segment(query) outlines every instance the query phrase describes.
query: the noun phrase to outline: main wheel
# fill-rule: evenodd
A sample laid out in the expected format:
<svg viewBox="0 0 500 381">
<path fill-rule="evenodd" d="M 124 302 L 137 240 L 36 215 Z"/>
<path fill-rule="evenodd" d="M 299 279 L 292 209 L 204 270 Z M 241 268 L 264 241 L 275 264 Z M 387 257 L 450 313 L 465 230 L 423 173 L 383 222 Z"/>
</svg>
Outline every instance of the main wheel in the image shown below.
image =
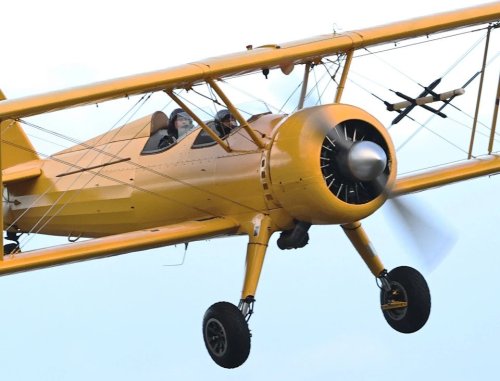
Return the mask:
<svg viewBox="0 0 500 381">
<path fill-rule="evenodd" d="M 235 368 L 243 364 L 248 357 L 250 350 L 250 333 L 247 322 L 239 309 L 233 304 L 226 302 L 219 302 L 214 304 L 206 311 L 203 321 L 203 335 L 205 344 L 208 351 L 213 360 L 220 366 L 226 368 Z"/>
<path fill-rule="evenodd" d="M 388 273 L 387 278 L 391 287 L 391 291 L 381 290 L 381 306 L 388 306 L 401 302 L 406 303 L 406 306 L 397 308 L 391 308 L 383 310 L 384 317 L 390 326 L 397 331 L 404 333 L 412 333 L 417 331 L 423 327 L 427 321 L 430 314 L 431 304 L 431 299 L 429 289 L 427 283 L 422 275 L 416 270 L 410 267 L 402 266 L 394 269 Z"/>
</svg>

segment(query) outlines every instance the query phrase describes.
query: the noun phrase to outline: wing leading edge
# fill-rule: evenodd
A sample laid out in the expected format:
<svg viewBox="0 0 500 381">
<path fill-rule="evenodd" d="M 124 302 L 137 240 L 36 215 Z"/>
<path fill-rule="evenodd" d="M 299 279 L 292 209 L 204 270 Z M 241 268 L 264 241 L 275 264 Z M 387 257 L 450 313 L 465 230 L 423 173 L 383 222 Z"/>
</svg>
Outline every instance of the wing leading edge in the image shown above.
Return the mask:
<svg viewBox="0 0 500 381">
<path fill-rule="evenodd" d="M 188 88 L 194 84 L 205 82 L 212 79 L 225 78 L 266 69 L 271 69 L 286 65 L 304 63 L 319 60 L 324 57 L 384 43 L 423 36 L 442 31 L 500 20 L 500 2 L 496 2 L 475 7 L 427 16 L 380 26 L 338 34 L 323 35 L 303 40 L 276 45 L 268 45 L 233 54 L 208 59 L 168 69 L 125 77 L 60 91 L 0 102 L 0 119 L 20 118 L 76 106 L 96 103 L 142 93 L 180 88 Z"/>
<path fill-rule="evenodd" d="M 495 174 L 500 172 L 500 156 L 494 155 L 490 155 L 483 158 L 478 158 L 460 163 L 420 172 L 415 174 L 403 176 L 398 179 L 391 193 L 391 197 L 395 197 L 417 192 L 474 178 Z"/>
<path fill-rule="evenodd" d="M 0 276 L 71 263 L 119 255 L 141 250 L 151 249 L 163 246 L 212 238 L 223 235 L 234 234 L 238 231 L 239 224 L 229 219 L 223 218 L 214 218 L 208 220 L 187 222 L 173 225 L 115 235 L 33 251 L 11 255 L 6 255 L 0 263 Z"/>
</svg>

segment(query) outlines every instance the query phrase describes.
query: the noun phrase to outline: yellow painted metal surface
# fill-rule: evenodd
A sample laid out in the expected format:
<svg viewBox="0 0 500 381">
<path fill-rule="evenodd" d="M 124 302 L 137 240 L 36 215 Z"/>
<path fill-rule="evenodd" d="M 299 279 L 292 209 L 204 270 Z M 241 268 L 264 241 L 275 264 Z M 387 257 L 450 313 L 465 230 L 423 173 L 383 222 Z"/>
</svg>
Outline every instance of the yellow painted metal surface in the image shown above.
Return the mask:
<svg viewBox="0 0 500 381">
<path fill-rule="evenodd" d="M 351 51 L 347 52 L 346 56 L 346 60 L 344 66 L 339 84 L 337 88 L 337 90 L 334 102 L 336 103 L 340 103 L 342 98 L 342 96 L 345 86 L 350 68 L 351 65 L 354 52 L 352 49 Z"/>
<path fill-rule="evenodd" d="M 56 247 L 18 254 L 5 256 L 3 262 L 0 262 L 0 275 L 4 275 L 41 268 L 94 259 L 129 253 L 129 252 L 154 248 L 194 240 L 206 239 L 228 234 L 234 234 L 238 229 L 238 224 L 230 219 L 215 218 L 203 221 L 191 221 L 169 226 L 99 238 L 76 243 L 72 243 Z"/>
<path fill-rule="evenodd" d="M 287 118 L 281 115 L 263 115 L 252 122 L 251 127 L 265 137 L 266 150 L 257 149 L 244 133 L 236 131 L 226 139 L 234 151 L 226 152 L 218 145 L 196 149 L 191 148 L 200 129 L 193 131 L 168 150 L 153 155 L 139 155 L 148 138 L 140 134 L 134 134 L 134 128 L 141 132 L 144 124 L 132 122 L 132 126 L 122 127 L 126 132 L 116 131 L 115 136 L 139 136 L 132 140 L 111 139 L 105 135 L 106 151 L 101 150 L 97 139 L 90 142 L 97 145 L 96 150 L 86 143 L 75 149 L 65 150 L 40 163 L 41 174 L 22 182 L 8 183 L 8 203 L 4 209 L 5 227 L 12 226 L 10 230 L 66 236 L 100 237 L 202 219 L 228 216 L 242 225 L 239 234 L 250 234 L 253 228 L 250 221 L 257 215 L 271 215 L 277 230 L 292 228 L 294 219 L 318 223 L 347 223 L 359 220 L 374 212 L 385 201 L 385 193 L 367 204 L 351 205 L 337 199 L 328 188 L 320 171 L 320 150 L 327 131 L 316 126 L 314 118 L 319 112 L 332 126 L 351 118 L 365 120 L 379 130 L 389 144 L 389 158 L 392 169 L 388 182 L 389 188 L 394 180 L 396 165 L 394 151 L 388 135 L 376 119 L 356 107 L 337 104 L 303 110 Z M 19 165 L 5 171 L 21 174 L 23 166 Z"/>
<path fill-rule="evenodd" d="M 395 197 L 453 183 L 487 175 L 500 173 L 500 156 L 494 155 L 484 157 L 470 160 L 457 164 L 424 171 L 420 173 L 404 176 L 398 179 L 392 191 L 391 197 Z"/>
<path fill-rule="evenodd" d="M 39 157 L 30 141 L 18 122 L 11 120 L 7 120 L 3 121 L 0 121 L 1 134 L 2 138 L 2 150 L 1 155 L 2 169 L 8 168 L 18 164 L 39 159 Z"/>
<path fill-rule="evenodd" d="M 374 276 L 377 277 L 381 275 L 385 269 L 380 259 L 376 253 L 366 233 L 359 222 L 357 222 L 350 224 L 342 225 L 343 230 L 366 264 Z"/>
<path fill-rule="evenodd" d="M 264 212 L 269 214 L 269 207 L 266 203 L 259 169 L 263 151 L 258 149 L 243 133 L 237 132 L 226 138 L 235 152 L 226 152 L 218 145 L 197 149 L 190 148 L 201 129 L 195 130 L 166 151 L 150 155 L 139 155 L 149 137 L 134 133 L 134 128 L 140 132 L 145 124 L 133 122 L 131 126 L 122 127 L 127 132 L 115 131 L 114 136 L 139 136 L 132 140 L 110 139 L 106 133 L 102 140 L 105 145 L 94 139 L 74 149 L 65 150 L 42 162 L 40 166 L 42 173 L 37 179 L 26 182 L 10 183 L 8 189 L 10 202 L 4 212 L 6 218 L 5 227 L 13 224 L 16 230 L 66 236 L 70 234 L 86 237 L 98 237 L 179 223 L 185 221 L 224 216 L 234 216 L 244 221 L 253 215 Z M 253 128 L 269 136 L 281 116 L 265 115 L 252 124 Z M 19 165 L 7 170 L 18 176 L 25 167 Z M 289 217 L 281 219 L 284 226 L 290 223 Z"/>
<path fill-rule="evenodd" d="M 391 190 L 393 196 L 404 194 L 500 171 L 500 158 L 495 156 L 396 180 L 396 160 L 394 148 L 386 130 L 374 117 L 354 106 L 336 104 L 305 109 L 286 117 L 282 115 L 265 115 L 243 126 L 253 141 L 241 129 L 227 137 L 228 151 L 218 144 L 200 149 L 191 149 L 199 130 L 193 131 L 167 150 L 149 155 L 140 154 L 154 128 L 149 116 L 41 161 L 19 125 L 10 119 L 152 91 L 188 88 L 194 84 L 259 70 L 319 60 L 323 57 L 386 42 L 424 35 L 457 27 L 498 20 L 500 16 L 500 2 L 483 6 L 341 34 L 327 35 L 289 43 L 264 47 L 173 68 L 25 98 L 0 102 L 0 113 L 2 137 L 2 167 L 8 191 L 3 213 L 4 225 L 12 231 L 31 232 L 69 236 L 106 237 L 5 258 L 0 267 L 0 275 L 128 252 L 225 234 L 247 234 L 250 238 L 247 260 L 247 274 L 242 297 L 255 293 L 269 237 L 275 230 L 290 229 L 296 220 L 319 224 L 340 224 L 376 276 L 384 268 L 372 250 L 366 236 L 356 222 L 371 214 L 384 203 Z M 363 204 L 349 204 L 340 200 L 328 188 L 320 168 L 320 151 L 328 129 L 351 119 L 358 119 L 374 127 L 387 144 L 390 170 L 386 186 L 388 191 Z M 267 234 L 255 234 L 255 218 L 266 220 Z"/>
<path fill-rule="evenodd" d="M 269 216 L 261 215 L 256 215 L 252 221 L 253 231 L 249 234 L 250 238 L 247 249 L 246 264 L 245 276 L 241 298 L 243 300 L 250 296 L 255 296 L 261 272 L 263 265 L 268 244 L 270 238 L 275 229 L 272 220 Z"/>
<path fill-rule="evenodd" d="M 384 127 L 372 116 L 357 107 L 341 104 L 307 108 L 291 115 L 282 121 L 276 131 L 270 153 L 270 174 L 274 196 L 282 207 L 290 213 L 295 219 L 316 224 L 341 224 L 358 221 L 370 215 L 382 205 L 387 195 L 383 193 L 371 201 L 363 204 L 348 204 L 336 197 L 327 187 L 320 168 L 319 162 L 322 145 L 329 128 L 351 119 L 355 119 L 365 121 L 374 127 L 384 138 L 388 145 L 388 158 L 392 169 L 386 185 L 391 188 L 396 176 L 396 158 L 395 151 L 390 138 Z"/>
<path fill-rule="evenodd" d="M 15 166 L 2 171 L 2 183 L 5 184 L 24 181 L 37 178 L 42 174 L 41 168 L 42 162 L 39 160 L 35 161 L 32 161 Z"/>
<path fill-rule="evenodd" d="M 201 61 L 164 70 L 136 75 L 97 83 L 72 89 L 53 92 L 0 103 L 0 119 L 28 116 L 75 106 L 94 103 L 146 92 L 177 88 L 187 88 L 196 83 L 205 82 L 210 79 L 233 76 L 267 68 L 279 68 L 282 64 L 299 63 L 318 60 L 323 57 L 388 42 L 426 35 L 463 26 L 496 21 L 500 19 L 500 2 L 495 2 L 476 7 L 433 15 L 376 27 L 358 30 L 340 34 L 330 34 L 293 42 L 264 47 Z"/>
<path fill-rule="evenodd" d="M 72 152 L 93 149 L 96 153 L 99 148 L 107 147 L 111 143 L 123 142 L 127 143 L 130 141 L 135 139 L 146 138 L 150 136 L 153 125 L 152 120 L 154 119 L 152 114 L 138 119 L 124 125 L 119 128 L 104 133 L 84 142 L 84 143 L 75 145 L 56 154 L 53 156 L 58 156 Z"/>
</svg>

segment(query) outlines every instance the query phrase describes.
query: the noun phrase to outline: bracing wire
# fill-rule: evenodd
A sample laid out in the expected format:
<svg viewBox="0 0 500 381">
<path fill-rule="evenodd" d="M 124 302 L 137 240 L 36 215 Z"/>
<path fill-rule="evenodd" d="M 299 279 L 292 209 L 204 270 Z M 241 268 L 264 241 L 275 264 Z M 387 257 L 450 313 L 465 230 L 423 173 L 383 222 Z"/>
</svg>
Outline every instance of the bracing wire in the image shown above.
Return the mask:
<svg viewBox="0 0 500 381">
<path fill-rule="evenodd" d="M 239 206 L 247 208 L 248 210 L 255 211 L 255 209 L 228 198 L 224 196 L 198 187 L 189 183 L 153 169 L 140 164 L 130 160 L 127 163 L 137 168 L 162 177 L 169 180 L 179 183 L 185 186 L 205 193 L 211 196 L 217 197 L 226 201 L 231 202 Z M 103 149 L 92 146 L 84 142 L 79 144 L 83 147 L 95 151 L 103 155 L 109 156 L 110 161 L 115 160 L 120 160 L 125 159 L 118 155 L 125 147 L 125 146 L 117 153 L 113 154 L 108 152 Z M 79 169 L 86 169 L 83 167 L 73 166 L 74 168 Z M 184 100 L 188 103 L 182 96 L 178 96 Z M 60 161 L 66 164 L 71 165 L 63 161 Z M 145 124 L 144 128 L 149 124 Z M 48 155 L 44 155 L 42 156 L 48 157 Z M 8 144 L 11 142 L 5 142 Z"/>
<path fill-rule="evenodd" d="M 434 134 L 461 151 L 467 153 L 465 150 L 451 142 L 447 139 L 434 131 L 427 128 L 426 126 L 436 115 L 431 115 L 426 122 L 422 124 L 410 117 L 408 118 L 421 126 L 416 130 L 397 148 L 398 152 L 401 149 L 411 140 L 424 128 Z M 471 45 L 443 74 L 440 78 L 444 78 L 447 75 L 468 55 L 487 37 L 485 36 L 480 36 L 480 38 Z M 365 49 L 369 54 L 375 57 L 404 76 L 420 86 L 424 87 L 411 77 L 380 57 L 378 53 L 383 52 L 378 50 L 377 54 L 366 49 Z M 403 46 L 406 47 L 424 43 L 429 43 L 441 39 L 453 37 L 467 33 L 471 33 L 487 29 L 488 28 L 483 28 L 474 30 L 433 39 Z M 383 88 L 388 89 L 384 85 L 377 83 L 372 79 L 357 73 L 355 74 L 369 81 L 374 83 Z M 379 99 L 375 94 L 371 93 L 359 84 L 350 79 L 350 81 Z M 449 103 L 453 107 L 470 118 L 473 118 L 464 111 Z M 497 58 L 500 53 L 498 51 L 497 54 L 491 59 L 489 61 L 486 66 L 487 66 Z M 384 50 L 383 51 L 398 49 L 402 47 L 395 47 L 395 48 Z M 480 122 L 481 125 L 487 128 L 484 124 Z M 498 132 L 494 135 L 498 136 Z M 485 135 L 482 132 L 481 135 Z"/>
<path fill-rule="evenodd" d="M 419 129 L 424 128 L 430 132 L 444 141 L 448 143 L 452 146 L 463 152 L 467 153 L 467 151 L 463 149 L 459 146 L 452 142 L 448 139 L 426 126 L 435 115 L 433 114 L 425 123 L 421 123 L 414 119 L 410 117 L 408 118 L 411 120 L 416 123 L 421 127 Z M 359 87 L 370 94 L 375 96 L 374 94 L 370 92 L 365 88 L 350 78 L 350 82 Z M 405 144 L 414 137 L 415 133 L 415 131 L 407 140 L 404 144 Z M 398 151 L 402 148 L 402 145 L 395 150 Z"/>
<path fill-rule="evenodd" d="M 426 125 L 437 115 L 435 113 L 428 118 L 428 120 L 403 142 L 398 148 L 398 150 L 402 149 L 408 142 L 422 130 L 422 128 L 426 128 L 427 129 Z M 462 110 L 458 110 L 461 112 L 465 115 L 471 119 L 473 119 L 473 117 Z M 494 62 L 491 60 L 486 64 L 486 68 L 489 64 L 489 63 Z M 480 125 L 484 126 L 484 124 L 480 122 Z M 494 58 L 498 57 L 498 53 Z M 464 151 L 467 153 L 468 155 L 468 151 Z M 497 133 L 494 135 L 498 135 Z"/>
<path fill-rule="evenodd" d="M 224 84 L 231 88 L 252 99 L 255 101 L 265 104 L 268 109 L 269 110 L 273 109 L 275 111 L 279 113 L 281 113 L 280 109 L 274 105 L 273 105 L 268 102 L 267 102 L 246 91 L 223 79 L 219 82 L 225 83 Z"/>
<path fill-rule="evenodd" d="M 429 38 L 424 41 L 413 42 L 413 43 L 397 45 L 393 47 L 379 50 L 373 53 L 372 52 L 368 52 L 364 54 L 360 54 L 356 55 L 356 58 L 360 58 L 374 54 L 392 51 L 414 46 L 431 43 L 432 42 L 441 40 L 455 37 L 467 34 L 475 33 L 490 28 L 490 26 L 486 26 L 488 27 L 483 27 L 478 29 L 463 31 L 465 32 L 456 33 L 448 35 L 433 38 Z"/>
<path fill-rule="evenodd" d="M 314 87 L 316 91 L 318 99 L 316 103 L 317 104 L 322 104 L 321 97 L 321 95 L 319 91 L 319 83 L 317 78 L 316 67 L 316 65 L 313 69 L 313 73 L 315 82 L 316 83 Z M 323 76 L 325 75 L 324 73 Z"/>
<path fill-rule="evenodd" d="M 149 193 L 154 194 L 163 198 L 168 198 L 163 195 L 159 194 L 155 194 L 155 192 L 152 192 L 146 189 L 143 189 L 139 187 L 137 187 L 131 184 L 122 182 L 121 181 L 117 179 L 113 179 L 112 177 L 100 173 L 103 168 L 101 167 L 99 170 L 95 171 L 91 171 L 89 170 L 85 172 L 89 173 L 93 174 L 93 175 L 90 181 L 96 177 L 97 176 L 101 176 L 117 182 L 131 187 L 135 189 Z M 149 171 L 158 175 L 180 183 L 187 186 L 197 189 L 197 187 L 192 185 L 188 183 L 183 182 L 182 180 L 176 179 L 172 177 L 154 170 L 155 169 L 144 167 L 142 165 L 129 161 L 130 164 L 146 170 Z M 110 154 L 104 151 L 107 146 L 107 144 L 103 149 L 99 149 L 96 147 L 86 147 L 90 149 L 84 154 L 91 154 L 91 152 L 97 152 L 96 156 L 91 160 L 92 164 L 100 154 L 106 154 L 111 157 L 109 158 L 110 162 L 112 159 L 119 157 L 117 155 L 125 149 L 126 145 L 122 147 L 118 154 Z M 310 95 L 312 91 L 316 91 L 318 95 L 319 100 L 321 103 L 321 98 L 324 94 L 326 91 L 327 87 L 321 92 L 319 88 L 319 82 L 317 78 L 316 77 L 316 71 L 314 71 L 315 81 L 316 79 L 316 85 L 311 90 L 308 95 L 309 96 Z M 466 152 L 466 151 L 457 146 L 440 135 L 431 130 L 426 127 L 427 122 L 423 125 L 418 122 L 415 123 L 417 123 L 421 126 L 419 130 L 422 128 L 426 128 L 427 129 L 432 133 L 438 136 L 457 148 L 464 152 Z M 68 171 L 72 168 L 78 168 L 78 162 L 76 163 L 63 163 L 69 166 L 68 167 L 67 171 Z M 76 144 L 83 144 L 85 147 L 85 143 L 78 142 L 74 139 L 68 137 L 64 137 L 64 135 L 60 134 L 58 135 L 61 135 L 57 137 L 62 137 L 70 141 L 76 142 Z M 67 190 L 62 193 L 56 202 L 51 206 L 53 207 L 58 203 L 59 199 L 63 197 L 69 190 L 72 187 L 70 186 Z M 215 110 L 216 109 L 215 105 L 217 102 L 216 96 L 215 98 L 213 93 L 212 96 L 213 98 L 208 97 L 206 98 L 212 99 L 211 100 Z M 429 41 L 420 42 L 414 44 L 426 43 L 434 41 L 439 39 L 453 37 L 451 36 L 446 36 L 445 37 L 437 38 Z M 203 189 L 199 189 L 200 190 L 209 194 L 226 199 L 224 196 L 219 196 L 221 195 L 214 194 Z M 474 47 L 473 47 L 468 51 L 471 51 L 485 38 L 483 37 L 479 40 Z M 60 209 L 58 212 L 59 214 L 68 202 L 64 203 L 61 207 L 60 205 Z M 240 205 L 241 206 L 245 206 L 233 200 L 227 199 L 227 201 L 230 201 Z M 454 67 L 453 65 L 445 74 L 445 75 L 449 73 Z M 135 114 L 138 110 L 136 110 L 128 120 L 130 120 Z M 334 76 L 329 75 L 331 76 L 329 77 L 335 82 Z M 124 118 L 129 113 L 127 112 L 120 120 Z M 336 73 L 340 69 L 340 65 L 339 63 Z M 44 193 L 49 192 L 51 188 L 47 188 L 46 192 Z M 467 51 L 461 59 L 466 56 L 468 53 Z M 330 74 L 327 67 L 325 66 L 326 71 Z M 30 125 L 29 123 L 22 121 L 20 122 Z M 52 160 L 60 160 L 53 157 L 52 156 Z M 454 34 L 453 36 L 459 35 L 464 33 Z M 294 91 L 295 93 L 299 87 L 300 89 L 300 83 L 299 86 Z M 455 67 L 458 64 L 459 60 L 455 63 Z M 47 216 L 45 215 L 39 220 L 41 220 Z M 288 100 L 287 100 L 282 108 L 285 106 L 288 101 Z M 79 159 L 79 160 L 83 160 L 83 156 Z M 471 31 L 467 31 L 469 32 L 463 32 L 466 33 L 471 33 Z M 51 218 L 53 218 L 53 217 L 58 214 L 54 214 Z M 261 100 L 255 97 L 254 98 L 260 101 Z M 57 136 L 57 134 L 52 132 L 55 136 Z M 114 125 L 116 126 L 119 122 L 119 121 Z M 9 144 L 9 141 L 4 143 Z M 47 155 L 40 155 L 43 156 L 47 157 Z M 337 58 L 337 62 L 339 60 L 338 56 Z M 276 110 L 278 108 L 272 107 Z M 74 197 L 77 195 L 75 194 L 72 196 Z M 408 46 L 412 46 L 410 45 L 406 45 L 405 47 Z M 370 52 L 371 55 L 375 54 Z M 200 208 L 200 211 L 205 212 L 207 211 L 202 211 Z M 111 142 L 114 139 L 110 139 Z M 191 206 L 189 206 L 195 209 L 197 209 Z M 78 177 L 82 175 L 83 173 L 78 176 Z M 292 97 L 290 95 L 289 99 Z M 389 49 L 387 50 L 391 50 L 393 49 Z M 389 66 L 393 66 L 391 65 L 389 64 Z M 80 169 L 84 169 L 86 168 L 82 168 Z M 247 206 L 247 207 L 251 209 L 251 208 Z M 26 211 L 28 210 L 30 209 L 26 209 Z M 393 69 L 397 70 L 396 68 Z M 400 73 L 403 74 L 404 76 L 404 73 Z M 409 76 L 406 77 L 410 78 Z M 402 47 L 397 47 L 400 48 Z M 395 49 L 397 48 L 392 48 Z M 129 112 L 131 111 L 130 109 Z M 104 133 L 103 136 L 105 135 Z M 75 181 L 77 180 L 76 178 Z"/>
<path fill-rule="evenodd" d="M 78 190 L 64 205 L 58 205 L 59 201 L 64 197 L 66 193 L 71 187 L 74 184 L 78 181 L 83 174 L 83 172 L 77 176 L 64 192 L 63 191 L 52 205 L 32 228 L 29 233 L 34 231 L 39 225 L 38 232 L 45 227 L 47 223 L 64 209 L 68 202 L 75 197 L 76 197 L 79 192 Z M 137 112 L 146 102 L 150 97 L 150 95 L 146 97 L 144 96 L 119 119 L 115 126 L 123 120 L 126 115 L 130 114 L 127 122 L 134 117 Z M 86 155 L 96 151 L 98 152 L 95 157 L 91 160 L 90 165 L 99 156 L 99 152 L 108 154 L 108 156 L 117 157 L 117 155 L 110 155 L 103 149 L 96 149 L 86 144 L 87 146 L 91 148 L 74 163 L 67 163 L 68 170 L 75 168 L 81 160 L 83 160 Z M 34 202 L 13 222 L 9 228 L 17 223 L 34 205 L 38 204 L 39 200 L 51 190 L 57 183 L 61 179 L 57 179 L 43 192 L 41 196 L 34 200 Z M 49 213 L 56 208 L 57 207 L 60 209 L 48 219 L 43 225 L 39 226 L 42 220 L 46 218 Z M 78 144 L 79 142 L 62 134 L 58 134 L 54 133 L 56 135 L 60 138 L 64 138 Z M 91 181 L 100 172 L 98 171 L 89 181 Z M 98 144 L 101 139 L 104 138 L 105 134 L 103 134 L 96 144 Z M 48 155 L 43 155 L 39 153 L 43 157 Z M 53 133 L 53 130 L 48 132 Z M 134 107 L 136 109 L 133 113 Z M 117 131 L 114 135 L 119 132 Z"/>
<path fill-rule="evenodd" d="M 102 168 L 96 171 L 85 171 L 94 175 L 89 181 L 91 181 L 96 176 L 100 176 L 119 183 L 133 188 L 177 203 L 196 210 L 203 213 L 216 217 L 214 214 L 202 209 L 181 203 L 175 200 L 140 187 L 134 186 L 131 184 L 122 182 L 109 176 L 104 175 L 100 173 Z M 253 208 L 228 198 L 197 187 L 185 182 L 136 163 L 129 161 L 130 164 L 161 176 L 183 184 L 189 187 L 197 189 L 211 195 L 236 204 L 242 207 L 253 210 Z M 67 138 L 75 143 L 79 143 L 90 150 L 106 155 L 113 159 L 119 158 L 118 154 L 126 147 L 122 147 L 119 153 L 112 154 L 108 153 L 104 149 L 91 146 L 85 143 L 81 143 L 72 138 L 66 137 L 62 134 L 58 134 L 58 137 Z M 77 192 L 61 206 L 60 204 L 58 211 L 37 230 L 39 231 L 45 227 L 47 223 L 59 213 L 60 213 L 67 203 L 77 196 L 78 192 Z M 52 159 L 72 167 L 72 168 L 85 169 L 80 167 L 74 163 L 68 163 L 56 157 L 52 157 Z M 43 197 L 51 190 L 50 186 L 30 207 L 30 208 L 37 204 L 39 199 Z M 66 191 L 62 194 L 61 194 L 53 205 L 54 208 L 64 196 Z M 29 209 L 28 207 L 24 212 L 9 228 L 17 222 Z M 52 206 L 40 220 L 44 219 L 52 209 Z M 29 233 L 31 233 L 39 224 L 38 222 Z M 39 127 L 33 124 L 34 123 L 24 122 L 29 125 Z M 48 155 L 37 153 L 41 156 L 47 157 Z M 10 144 L 10 142 L 5 142 L 6 144 Z"/>
<path fill-rule="evenodd" d="M 73 181 L 65 191 L 61 193 L 57 199 L 38 221 L 31 229 L 29 233 L 32 233 L 46 216 L 55 208 L 60 200 L 64 197 L 66 193 L 81 177 L 84 174 L 82 173 L 73 179 Z M 137 110 L 131 114 L 128 120 L 130 120 L 144 104 L 150 98 L 150 94 L 148 97 L 143 96 L 124 114 L 127 115 L 135 108 L 137 108 Z M 74 164 L 76 165 L 83 160 L 88 155 L 93 151 L 88 149 Z M 57 179 L 54 183 L 51 184 L 43 194 L 47 194 L 57 183 L 61 179 Z M 94 161 L 99 156 L 98 152 L 95 157 L 90 161 L 91 165 Z M 62 134 L 55 134 L 62 138 L 66 138 L 66 136 Z M 116 126 L 124 118 L 123 115 L 115 125 Z M 102 134 L 97 143 L 106 136 Z M 46 223 L 41 226 L 41 228 L 37 230 L 39 231 L 46 226 Z M 60 209 L 58 213 L 60 213 L 66 204 L 64 204 Z M 68 166 L 67 171 L 73 168 L 72 166 Z M 40 198 L 38 198 L 35 201 L 39 202 Z M 27 210 L 34 206 L 32 204 Z M 16 219 L 16 224 L 19 219 Z M 71 141 L 75 139 L 70 138 Z M 57 213 L 53 215 L 54 217 Z M 116 135 L 116 131 L 114 135 Z"/>
</svg>

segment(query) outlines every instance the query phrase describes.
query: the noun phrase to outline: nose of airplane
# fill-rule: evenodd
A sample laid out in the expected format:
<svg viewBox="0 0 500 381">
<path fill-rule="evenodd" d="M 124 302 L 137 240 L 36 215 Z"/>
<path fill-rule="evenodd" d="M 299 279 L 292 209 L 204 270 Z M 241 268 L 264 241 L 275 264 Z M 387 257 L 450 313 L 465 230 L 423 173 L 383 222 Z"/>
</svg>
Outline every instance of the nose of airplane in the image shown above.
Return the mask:
<svg viewBox="0 0 500 381">
<path fill-rule="evenodd" d="M 383 149 L 378 145 L 370 141 L 360 141 L 353 144 L 349 150 L 347 164 L 351 175 L 360 181 L 371 181 L 375 179 L 384 172 L 387 164 L 387 156 Z"/>
</svg>

